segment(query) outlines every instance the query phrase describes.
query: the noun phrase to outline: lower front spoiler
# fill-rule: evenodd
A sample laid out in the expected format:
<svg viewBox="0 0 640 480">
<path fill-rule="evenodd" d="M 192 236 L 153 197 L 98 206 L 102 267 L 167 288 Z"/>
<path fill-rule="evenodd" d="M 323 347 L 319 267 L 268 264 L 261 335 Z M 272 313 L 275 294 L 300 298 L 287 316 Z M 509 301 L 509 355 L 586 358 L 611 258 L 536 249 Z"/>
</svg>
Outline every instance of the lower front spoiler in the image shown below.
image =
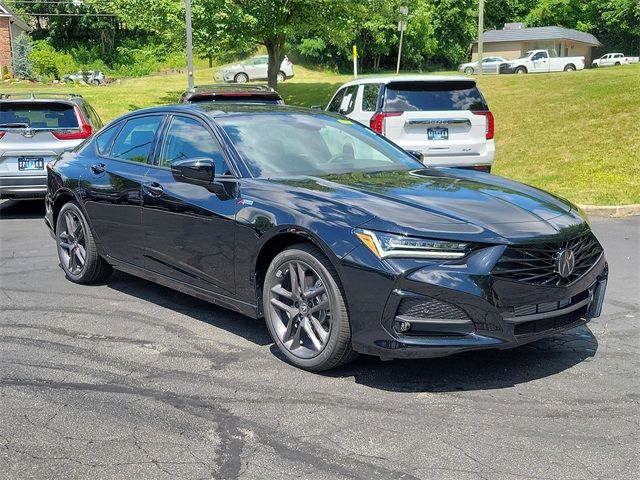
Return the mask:
<svg viewBox="0 0 640 480">
<path fill-rule="evenodd" d="M 510 349 L 536 341 L 588 323 L 593 318 L 600 316 L 607 284 L 606 274 L 588 289 L 588 299 L 566 309 L 557 311 L 558 316 L 539 314 L 517 317 L 508 317 L 504 319 L 509 331 L 500 336 L 481 334 L 475 331 L 459 335 L 423 336 L 412 336 L 399 334 L 395 338 L 387 332 L 388 337 L 365 344 L 354 341 L 353 348 L 360 353 L 378 356 L 383 360 L 400 359 L 436 358 L 467 351 L 487 349 Z M 515 334 L 519 331 L 526 333 Z M 404 317 L 398 317 L 401 321 Z"/>
</svg>

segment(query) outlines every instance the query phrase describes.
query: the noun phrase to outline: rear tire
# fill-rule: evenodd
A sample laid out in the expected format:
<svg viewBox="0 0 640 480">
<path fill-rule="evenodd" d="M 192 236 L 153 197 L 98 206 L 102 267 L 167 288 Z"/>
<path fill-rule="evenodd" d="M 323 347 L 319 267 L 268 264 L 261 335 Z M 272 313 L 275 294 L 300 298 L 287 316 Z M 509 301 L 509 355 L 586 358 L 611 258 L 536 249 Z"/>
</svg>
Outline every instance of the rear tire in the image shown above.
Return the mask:
<svg viewBox="0 0 640 480">
<path fill-rule="evenodd" d="M 572 64 L 569 64 L 565 66 L 564 70 L 565 72 L 576 71 L 576 67 Z"/>
<path fill-rule="evenodd" d="M 63 206 L 58 215 L 56 223 L 56 232 L 57 248 L 60 264 L 67 278 L 75 283 L 86 284 L 101 282 L 105 280 L 111 275 L 113 268 L 99 256 L 93 235 L 86 219 L 78 204 L 74 202 L 68 202 Z"/>
<path fill-rule="evenodd" d="M 528 71 L 526 67 L 521 67 L 523 66 L 516 68 L 515 71 L 516 74 L 524 74 L 528 73 Z"/>
<path fill-rule="evenodd" d="M 283 72 L 281 71 L 277 73 L 277 81 L 280 82 L 284 82 L 286 79 L 286 74 Z"/>
<path fill-rule="evenodd" d="M 235 75 L 234 80 L 235 83 L 239 83 L 244 84 L 242 83 L 247 83 L 249 79 L 248 75 L 244 73 L 239 73 Z"/>
<path fill-rule="evenodd" d="M 265 276 L 263 292 L 263 306 L 267 325 L 274 342 L 290 363 L 300 368 L 312 371 L 320 371 L 334 368 L 349 362 L 358 355 L 352 350 L 350 322 L 341 283 L 333 266 L 326 256 L 314 245 L 304 243 L 291 246 L 278 254 L 271 263 Z"/>
<path fill-rule="evenodd" d="M 622 64 L 619 62 L 617 62 L 613 65 L 615 66 L 619 66 Z"/>
</svg>

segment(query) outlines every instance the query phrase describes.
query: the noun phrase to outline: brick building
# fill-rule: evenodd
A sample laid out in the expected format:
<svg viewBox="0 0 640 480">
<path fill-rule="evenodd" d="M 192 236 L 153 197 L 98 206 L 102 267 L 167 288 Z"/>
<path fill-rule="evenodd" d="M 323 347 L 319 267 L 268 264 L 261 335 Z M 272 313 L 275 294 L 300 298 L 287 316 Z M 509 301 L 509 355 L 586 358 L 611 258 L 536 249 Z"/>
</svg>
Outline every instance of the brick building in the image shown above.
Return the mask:
<svg viewBox="0 0 640 480">
<path fill-rule="evenodd" d="M 12 56 L 13 52 L 12 45 L 14 39 L 22 32 L 29 32 L 30 30 L 29 26 L 20 18 L 12 14 L 10 10 L 0 2 L 0 74 L 5 64 L 10 72 L 12 71 Z"/>
</svg>

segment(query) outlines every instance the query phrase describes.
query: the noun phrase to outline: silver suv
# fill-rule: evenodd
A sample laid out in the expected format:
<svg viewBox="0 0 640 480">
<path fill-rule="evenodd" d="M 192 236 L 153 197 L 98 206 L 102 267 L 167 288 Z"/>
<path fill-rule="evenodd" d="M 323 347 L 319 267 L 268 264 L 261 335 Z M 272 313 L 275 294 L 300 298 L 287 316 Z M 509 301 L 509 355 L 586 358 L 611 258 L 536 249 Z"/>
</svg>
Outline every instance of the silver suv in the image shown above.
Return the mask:
<svg viewBox="0 0 640 480">
<path fill-rule="evenodd" d="M 46 164 L 64 151 L 71 150 L 102 127 L 102 122 L 96 112 L 81 96 L 73 94 L 54 94 L 24 93 L 22 94 L 0 94 L 0 198 L 33 198 L 44 197 L 46 192 Z"/>
</svg>

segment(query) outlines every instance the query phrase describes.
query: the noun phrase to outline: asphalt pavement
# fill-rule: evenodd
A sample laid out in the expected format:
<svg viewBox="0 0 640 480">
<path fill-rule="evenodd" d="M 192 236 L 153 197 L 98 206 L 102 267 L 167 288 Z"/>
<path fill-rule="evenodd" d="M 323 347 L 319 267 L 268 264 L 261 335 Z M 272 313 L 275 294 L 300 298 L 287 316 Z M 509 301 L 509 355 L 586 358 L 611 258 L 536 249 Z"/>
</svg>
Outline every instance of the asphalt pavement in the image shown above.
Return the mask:
<svg viewBox="0 0 640 480">
<path fill-rule="evenodd" d="M 41 202 L 0 202 L 0 479 L 289 479 L 619 479 L 640 478 L 640 218 L 593 220 L 593 228 L 605 247 L 611 272 L 603 315 L 586 326 L 514 350 L 471 353 L 433 360 L 383 362 L 366 356 L 347 366 L 326 374 L 311 374 L 288 365 L 271 343 L 265 324 L 126 274 L 117 273 L 104 285 L 80 286 L 67 281 L 59 267 L 54 244 L 43 223 Z"/>
</svg>

